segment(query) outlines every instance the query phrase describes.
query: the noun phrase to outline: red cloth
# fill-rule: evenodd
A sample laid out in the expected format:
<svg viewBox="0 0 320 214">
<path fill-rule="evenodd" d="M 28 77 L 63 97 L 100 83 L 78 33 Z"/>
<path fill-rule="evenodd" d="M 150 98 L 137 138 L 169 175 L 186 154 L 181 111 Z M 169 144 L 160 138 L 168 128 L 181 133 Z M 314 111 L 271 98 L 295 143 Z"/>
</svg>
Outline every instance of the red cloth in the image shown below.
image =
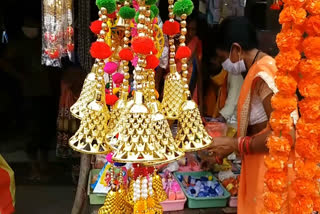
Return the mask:
<svg viewBox="0 0 320 214">
<path fill-rule="evenodd" d="M 10 189 L 11 185 L 12 187 L 12 180 L 8 170 L 5 165 L 4 168 L 1 163 L 0 161 L 0 213 L 3 214 L 10 214 L 14 213 L 15 209 L 14 208 L 14 201 L 12 193 Z M 1 156 L 0 158 L 1 160 Z"/>
</svg>

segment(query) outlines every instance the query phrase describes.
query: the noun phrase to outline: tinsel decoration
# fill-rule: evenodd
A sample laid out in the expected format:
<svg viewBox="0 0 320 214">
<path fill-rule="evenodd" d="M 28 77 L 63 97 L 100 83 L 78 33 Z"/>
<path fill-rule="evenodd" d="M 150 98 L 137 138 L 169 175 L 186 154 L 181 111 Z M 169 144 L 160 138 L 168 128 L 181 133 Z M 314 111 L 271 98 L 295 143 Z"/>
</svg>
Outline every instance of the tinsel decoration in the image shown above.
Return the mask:
<svg viewBox="0 0 320 214">
<path fill-rule="evenodd" d="M 61 67 L 61 58 L 68 57 L 72 62 L 74 59 L 74 45 L 73 38 L 74 34 L 73 23 L 73 0 L 64 0 L 56 1 L 44 0 L 42 6 L 43 4 L 42 17 L 43 20 L 42 31 L 43 36 L 42 41 L 42 64 L 48 66 Z"/>
</svg>

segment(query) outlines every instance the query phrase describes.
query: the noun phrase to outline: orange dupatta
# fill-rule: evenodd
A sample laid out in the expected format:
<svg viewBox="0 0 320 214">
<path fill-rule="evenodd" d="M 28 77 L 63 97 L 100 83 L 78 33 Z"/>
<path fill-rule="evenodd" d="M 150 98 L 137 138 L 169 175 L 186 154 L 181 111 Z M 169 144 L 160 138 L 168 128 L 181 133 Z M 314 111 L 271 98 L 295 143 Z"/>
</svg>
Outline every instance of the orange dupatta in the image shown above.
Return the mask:
<svg viewBox="0 0 320 214">
<path fill-rule="evenodd" d="M 257 214 L 261 212 L 263 208 L 263 200 L 262 196 L 264 185 L 264 176 L 265 172 L 264 159 L 264 154 L 251 154 L 249 155 L 244 155 L 242 161 L 238 200 L 238 214 Z M 266 56 L 261 59 L 251 67 L 244 81 L 240 94 L 238 102 L 237 119 L 238 117 L 238 137 L 246 136 L 249 122 L 249 116 L 252 93 L 254 89 L 254 83 L 260 76 L 269 86 L 272 90 L 272 83 L 275 87 L 273 80 L 277 69 L 273 58 Z"/>
<path fill-rule="evenodd" d="M 257 214 L 262 213 L 264 206 L 263 202 L 264 182 L 264 175 L 266 171 L 266 168 L 264 164 L 264 157 L 266 154 L 262 153 L 260 154 L 254 154 L 244 155 L 242 161 L 238 200 L 238 214 Z M 249 117 L 251 100 L 251 96 L 255 85 L 255 81 L 261 78 L 266 82 L 271 90 L 275 93 L 278 91 L 275 84 L 274 79 L 277 69 L 274 58 L 266 55 L 251 67 L 244 81 L 240 94 L 238 102 L 238 109 L 237 113 L 238 121 L 238 137 L 246 136 L 249 122 Z M 289 177 L 293 177 L 292 169 L 289 169 Z M 264 131 L 268 131 L 268 127 Z"/>
</svg>

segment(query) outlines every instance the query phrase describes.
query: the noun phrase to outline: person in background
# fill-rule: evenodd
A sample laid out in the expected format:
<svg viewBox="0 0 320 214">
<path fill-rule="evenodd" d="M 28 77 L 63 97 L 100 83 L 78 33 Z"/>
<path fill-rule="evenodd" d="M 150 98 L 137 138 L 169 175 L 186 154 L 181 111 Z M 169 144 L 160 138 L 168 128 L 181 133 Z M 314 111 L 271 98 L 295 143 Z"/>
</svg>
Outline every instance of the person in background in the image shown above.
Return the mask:
<svg viewBox="0 0 320 214">
<path fill-rule="evenodd" d="M 55 126 L 56 108 L 48 69 L 44 69 L 41 65 L 41 44 L 40 21 L 31 17 L 25 17 L 23 25 L 21 29 L 23 33 L 19 39 L 10 41 L 4 55 L 7 63 L 6 70 L 11 75 L 17 77 L 18 83 L 22 91 L 22 98 L 19 103 L 22 107 L 23 111 L 22 113 L 24 122 L 25 131 L 27 135 L 26 151 L 31 161 L 31 168 L 29 178 L 33 181 L 40 180 L 40 177 L 48 172 L 48 151 L 55 135 Z"/>
<path fill-rule="evenodd" d="M 80 66 L 70 64 L 66 66 L 62 75 L 61 85 L 61 92 L 59 106 L 59 111 L 57 121 L 57 138 L 56 153 L 57 157 L 62 158 L 67 160 L 68 164 L 72 163 L 71 164 L 72 170 L 72 177 L 75 184 L 77 183 L 77 178 L 79 174 L 79 164 L 80 160 L 79 157 L 79 153 L 73 151 L 69 146 L 68 142 L 70 137 L 74 135 L 77 130 L 79 126 L 79 121 L 71 115 L 70 108 L 77 100 L 80 94 L 82 87 L 83 82 L 85 78 L 85 73 L 81 71 Z"/>
<path fill-rule="evenodd" d="M 191 50 L 191 56 L 188 61 L 188 70 L 189 72 L 187 78 L 189 86 L 189 89 L 191 93 L 193 99 L 199 106 L 200 112 L 203 113 L 203 89 L 202 91 L 203 86 L 202 71 L 202 42 L 197 35 L 197 20 L 195 19 L 189 18 L 187 27 L 186 44 Z M 177 66 L 177 70 L 181 72 L 181 63 L 182 62 L 178 61 L 176 62 Z M 177 49 L 179 45 L 179 41 L 178 38 L 180 37 L 177 37 L 176 44 Z"/>
<path fill-rule="evenodd" d="M 242 159 L 242 166 L 240 178 L 240 186 L 238 198 L 238 214 L 253 214 L 262 213 L 263 209 L 264 176 L 265 172 L 264 157 L 268 151 L 266 144 L 266 140 L 271 131 L 268 125 L 268 121 L 272 111 L 271 102 L 271 98 L 277 90 L 275 84 L 274 79 L 277 68 L 275 64 L 275 60 L 271 57 L 257 49 L 258 45 L 256 31 L 249 21 L 244 17 L 227 17 L 221 24 L 219 31 L 219 47 L 217 51 L 218 56 L 224 59 L 223 67 L 227 68 L 228 71 L 236 75 L 242 75 L 244 78 L 244 82 L 240 92 L 237 109 L 238 128 L 237 129 L 238 138 L 226 137 L 215 137 L 208 151 L 213 160 L 220 160 L 235 152 L 241 155 Z M 289 168 L 289 178 L 292 179 L 292 172 Z"/>
<path fill-rule="evenodd" d="M 204 79 L 204 84 L 206 89 L 204 97 L 205 107 L 205 115 L 212 118 L 218 118 L 220 110 L 224 107 L 227 94 L 227 72 L 222 69 L 221 63 L 218 58 L 215 52 L 215 46 L 211 45 L 208 49 L 210 49 L 207 57 L 204 61 L 204 72 L 207 76 Z"/>
<path fill-rule="evenodd" d="M 210 57 L 209 64 L 210 74 L 209 82 L 209 86 L 207 92 L 206 101 L 207 111 L 207 115 L 216 119 L 221 122 L 228 122 L 226 123 L 235 129 L 237 125 L 237 121 L 236 117 L 237 113 L 237 104 L 240 91 L 243 81 L 242 75 L 233 74 L 227 71 L 227 67 L 222 68 L 223 59 L 219 58 L 215 53 Z M 217 74 L 216 74 L 219 69 L 221 71 Z"/>
<path fill-rule="evenodd" d="M 225 79 L 227 80 L 227 84 L 224 83 L 222 89 L 220 90 L 225 90 L 225 87 L 227 87 L 227 97 L 224 104 L 223 108 L 221 108 L 219 112 L 220 116 L 218 118 L 222 121 L 226 121 L 228 125 L 229 125 L 234 128 L 238 127 L 237 126 L 237 106 L 238 100 L 240 93 L 241 87 L 243 83 L 243 79 L 242 75 L 239 74 L 239 75 L 228 72 L 227 67 L 223 67 L 225 68 L 221 71 L 223 75 L 226 71 L 227 73 Z M 212 79 L 214 80 L 218 80 L 218 77 L 214 78 Z M 221 95 L 223 98 L 223 91 L 221 91 Z M 223 101 L 222 99 L 221 102 Z"/>
</svg>

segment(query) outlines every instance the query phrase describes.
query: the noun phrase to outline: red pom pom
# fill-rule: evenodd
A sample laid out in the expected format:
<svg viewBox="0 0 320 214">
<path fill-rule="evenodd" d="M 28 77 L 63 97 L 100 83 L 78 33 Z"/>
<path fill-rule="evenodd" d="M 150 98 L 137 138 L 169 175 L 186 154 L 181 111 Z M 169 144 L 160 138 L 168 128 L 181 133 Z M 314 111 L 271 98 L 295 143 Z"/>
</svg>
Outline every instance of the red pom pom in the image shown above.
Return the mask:
<svg viewBox="0 0 320 214">
<path fill-rule="evenodd" d="M 116 95 L 114 95 L 106 94 L 106 104 L 112 106 L 117 102 L 118 98 Z"/>
<path fill-rule="evenodd" d="M 90 26 L 90 30 L 95 34 L 99 34 L 102 29 L 102 25 L 103 21 L 97 20 L 95 21 L 93 21 Z"/>
<path fill-rule="evenodd" d="M 189 58 L 191 55 L 191 51 L 189 47 L 185 46 L 180 46 L 177 51 L 175 59 L 176 57 L 176 59 Z"/>
<path fill-rule="evenodd" d="M 94 58 L 101 59 L 105 59 L 109 57 L 112 53 L 110 47 L 106 44 L 103 42 L 93 42 L 90 49 L 91 56 Z"/>
<path fill-rule="evenodd" d="M 171 22 L 168 20 L 163 24 L 163 33 L 167 35 L 172 36 L 177 34 L 180 33 L 180 25 L 177 21 Z"/>
<path fill-rule="evenodd" d="M 156 56 L 152 55 L 150 55 L 146 57 L 146 59 L 147 63 L 145 68 L 148 69 L 155 69 L 159 64 L 159 60 Z"/>
<path fill-rule="evenodd" d="M 119 53 L 119 56 L 121 60 L 131 61 L 133 59 L 133 55 L 132 51 L 128 48 L 126 48 L 122 49 Z"/>
<path fill-rule="evenodd" d="M 116 13 L 117 12 L 114 12 L 110 14 L 107 14 L 107 17 L 113 19 L 117 18 Z"/>
<path fill-rule="evenodd" d="M 152 50 L 152 54 L 155 55 L 158 53 L 158 49 L 157 51 L 156 47 Z"/>
<path fill-rule="evenodd" d="M 155 48 L 154 43 L 152 39 L 148 37 L 135 37 L 132 41 L 132 47 L 135 53 L 146 55 L 149 55 L 152 51 Z"/>
</svg>

